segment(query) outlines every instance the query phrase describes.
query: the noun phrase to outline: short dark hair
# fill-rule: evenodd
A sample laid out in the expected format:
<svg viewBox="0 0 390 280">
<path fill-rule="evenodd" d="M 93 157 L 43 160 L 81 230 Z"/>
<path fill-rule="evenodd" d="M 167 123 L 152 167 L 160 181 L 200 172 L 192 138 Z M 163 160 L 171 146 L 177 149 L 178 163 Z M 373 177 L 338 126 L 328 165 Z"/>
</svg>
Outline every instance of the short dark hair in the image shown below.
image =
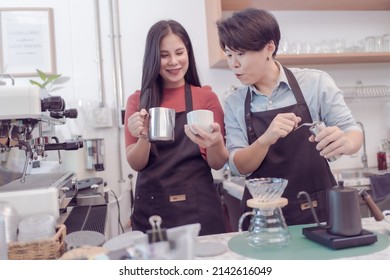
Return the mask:
<svg viewBox="0 0 390 280">
<path fill-rule="evenodd" d="M 280 31 L 278 23 L 274 15 L 267 11 L 253 8 L 249 8 L 235 12 L 229 18 L 217 20 L 217 26 L 220 46 L 224 51 L 226 47 L 235 51 L 260 51 L 266 46 L 268 42 L 273 41 L 276 47 L 273 56 L 274 58 L 277 52 L 280 39 Z"/>
<path fill-rule="evenodd" d="M 192 85 L 200 86 L 200 82 L 196 66 L 192 44 L 189 36 L 185 29 L 181 24 L 174 20 L 162 20 L 157 22 L 149 29 L 146 40 L 143 65 L 140 107 L 141 108 L 149 109 L 160 105 L 161 96 L 163 89 L 163 82 L 159 73 L 161 64 L 160 49 L 160 42 L 168 34 L 172 33 L 181 38 L 187 50 L 189 62 L 189 66 L 184 78 L 185 78 L 186 82 Z"/>
</svg>

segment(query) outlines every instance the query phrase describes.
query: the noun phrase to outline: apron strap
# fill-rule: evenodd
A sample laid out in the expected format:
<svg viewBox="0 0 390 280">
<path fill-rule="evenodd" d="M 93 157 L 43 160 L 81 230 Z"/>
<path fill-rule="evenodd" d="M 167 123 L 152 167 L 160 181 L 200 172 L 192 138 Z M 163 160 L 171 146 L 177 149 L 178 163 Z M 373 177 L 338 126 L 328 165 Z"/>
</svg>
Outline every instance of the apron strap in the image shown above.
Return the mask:
<svg viewBox="0 0 390 280">
<path fill-rule="evenodd" d="M 253 127 L 252 120 L 252 114 L 250 109 L 251 99 L 251 94 L 249 86 L 248 88 L 245 101 L 245 118 L 247 126 L 247 135 L 249 143 L 251 143 L 255 142 L 258 137 L 256 135 Z M 295 98 L 298 104 L 306 104 L 303 94 L 299 85 L 296 79 L 291 70 L 283 66 L 282 66 L 285 72 L 288 81 L 290 85 Z"/>
<path fill-rule="evenodd" d="M 191 91 L 190 84 L 186 82 L 185 85 L 185 98 L 186 112 L 189 112 L 193 110 L 193 106 L 192 95 Z"/>
<path fill-rule="evenodd" d="M 249 86 L 248 88 L 245 101 L 245 118 L 247 130 L 247 134 L 248 140 L 249 143 L 253 143 L 256 141 L 257 137 L 254 131 L 253 125 L 252 122 L 252 114 L 250 108 L 251 98 L 251 94 Z"/>
<path fill-rule="evenodd" d="M 282 66 L 284 70 L 288 81 L 290 85 L 294 95 L 297 101 L 297 103 L 305 103 L 305 101 L 300 86 L 299 86 L 297 81 L 291 70 L 283 66 Z"/>
</svg>

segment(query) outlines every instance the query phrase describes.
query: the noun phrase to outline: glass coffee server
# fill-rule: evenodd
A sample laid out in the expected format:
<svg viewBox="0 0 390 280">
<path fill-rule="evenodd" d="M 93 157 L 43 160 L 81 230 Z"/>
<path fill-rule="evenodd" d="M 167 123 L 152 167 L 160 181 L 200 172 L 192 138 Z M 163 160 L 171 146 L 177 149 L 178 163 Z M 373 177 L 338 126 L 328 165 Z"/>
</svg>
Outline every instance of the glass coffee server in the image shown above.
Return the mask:
<svg viewBox="0 0 390 280">
<path fill-rule="evenodd" d="M 271 247 L 276 247 L 278 248 L 286 246 L 291 238 L 290 234 L 281 209 L 288 204 L 288 199 L 281 197 L 287 185 L 288 180 L 281 178 L 257 178 L 246 180 L 246 185 L 253 198 L 248 200 L 246 205 L 254 210 L 244 213 L 239 220 L 239 231 L 242 232 L 242 226 L 245 218 L 251 216 L 248 232 L 242 233 L 245 234 L 249 245 L 256 248 Z"/>
</svg>

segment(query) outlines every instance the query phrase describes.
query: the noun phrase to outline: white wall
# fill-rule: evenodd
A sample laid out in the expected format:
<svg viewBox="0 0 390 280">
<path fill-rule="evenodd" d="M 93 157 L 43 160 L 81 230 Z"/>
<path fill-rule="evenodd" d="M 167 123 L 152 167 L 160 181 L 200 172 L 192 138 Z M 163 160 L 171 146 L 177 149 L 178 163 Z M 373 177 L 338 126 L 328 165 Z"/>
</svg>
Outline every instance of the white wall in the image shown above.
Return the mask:
<svg viewBox="0 0 390 280">
<path fill-rule="evenodd" d="M 97 176 L 102 177 L 118 195 L 129 186 L 128 174 L 133 173 L 124 159 L 123 128 L 118 131 L 116 119 L 112 128 L 94 128 L 93 121 L 89 116 L 92 107 L 96 107 L 99 100 L 99 83 L 98 78 L 94 10 L 94 0 L 1 0 L 1 7 L 50 7 L 54 9 L 56 50 L 58 73 L 70 77 L 70 81 L 58 92 L 67 102 L 68 107 L 77 107 L 79 111 L 79 118 L 68 123 L 58 131 L 63 140 L 69 138 L 73 134 L 79 134 L 86 138 L 104 138 L 106 151 L 106 171 L 100 172 L 85 171 L 83 161 L 83 151 L 63 153 L 66 167 L 77 172 L 80 179 Z M 148 29 L 157 20 L 170 18 L 177 20 L 183 24 L 189 33 L 194 46 L 198 69 L 203 83 L 211 85 L 215 91 L 222 96 L 231 85 L 240 85 L 229 69 L 209 69 L 208 62 L 207 41 L 204 0 L 148 0 L 136 1 L 120 0 L 121 41 L 123 70 L 123 83 L 125 98 L 140 88 L 145 37 Z M 389 12 L 274 12 L 280 23 L 283 36 L 291 40 L 309 40 L 313 42 L 323 39 L 345 37 L 350 43 L 369 35 L 377 35 L 390 32 Z M 335 65 L 319 65 L 314 67 L 328 71 L 340 86 L 353 86 L 359 79 L 366 85 L 390 85 L 390 63 L 377 64 Z M 361 120 L 366 125 L 369 160 L 369 166 L 376 166 L 375 153 L 380 140 L 386 136 L 385 111 L 383 101 L 352 103 L 351 107 L 357 119 Z M 109 0 L 100 0 L 101 34 L 103 53 L 103 73 L 107 105 L 114 111 L 117 103 L 115 93 Z M 335 164 L 337 168 L 361 165 L 359 157 L 346 157 Z M 28 79 L 16 78 L 16 84 L 28 84 Z"/>
</svg>

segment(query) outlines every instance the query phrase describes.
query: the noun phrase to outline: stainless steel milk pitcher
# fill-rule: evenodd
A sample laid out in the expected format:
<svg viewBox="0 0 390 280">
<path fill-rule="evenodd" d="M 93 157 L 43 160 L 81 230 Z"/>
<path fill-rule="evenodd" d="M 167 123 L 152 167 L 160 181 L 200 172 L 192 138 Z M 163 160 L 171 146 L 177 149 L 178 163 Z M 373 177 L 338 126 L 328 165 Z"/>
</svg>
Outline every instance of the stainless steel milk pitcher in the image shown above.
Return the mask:
<svg viewBox="0 0 390 280">
<path fill-rule="evenodd" d="M 150 142 L 161 141 L 174 141 L 175 115 L 175 110 L 167 108 L 161 107 L 154 107 L 149 110 L 150 119 L 149 124 L 149 128 L 148 139 Z"/>
</svg>

